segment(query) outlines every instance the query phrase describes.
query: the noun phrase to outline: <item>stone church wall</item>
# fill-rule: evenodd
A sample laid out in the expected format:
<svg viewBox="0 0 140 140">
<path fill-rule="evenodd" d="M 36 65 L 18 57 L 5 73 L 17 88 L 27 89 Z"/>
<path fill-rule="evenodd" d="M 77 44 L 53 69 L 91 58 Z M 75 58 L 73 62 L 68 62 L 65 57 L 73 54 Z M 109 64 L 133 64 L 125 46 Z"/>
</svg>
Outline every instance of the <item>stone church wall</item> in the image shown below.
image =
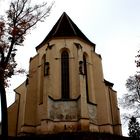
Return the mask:
<svg viewBox="0 0 140 140">
<path fill-rule="evenodd" d="M 53 100 L 50 98 L 48 98 L 48 118 L 54 121 L 76 121 L 78 120 L 80 116 L 80 112 L 78 108 L 78 101 L 74 101 L 72 100 L 68 101 L 58 100 Z"/>
</svg>

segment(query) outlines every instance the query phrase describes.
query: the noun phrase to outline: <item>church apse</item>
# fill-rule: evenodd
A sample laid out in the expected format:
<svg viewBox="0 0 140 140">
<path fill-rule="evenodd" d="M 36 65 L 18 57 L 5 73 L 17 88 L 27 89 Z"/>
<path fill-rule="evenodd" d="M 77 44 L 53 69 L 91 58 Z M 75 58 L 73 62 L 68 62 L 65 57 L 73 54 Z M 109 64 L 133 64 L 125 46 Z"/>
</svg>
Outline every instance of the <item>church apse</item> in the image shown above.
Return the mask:
<svg viewBox="0 0 140 140">
<path fill-rule="evenodd" d="M 37 55 L 30 60 L 28 83 L 26 84 L 22 84 L 22 88 L 18 88 L 18 94 L 27 95 L 24 98 L 24 102 L 20 104 L 20 108 L 23 108 L 23 110 L 19 110 L 17 115 L 14 122 L 17 122 L 17 125 L 16 125 L 18 132 L 14 133 L 10 133 L 11 135 L 42 134 L 54 133 L 63 132 L 78 132 L 82 131 L 99 132 L 104 132 L 121 135 L 121 126 L 119 110 L 117 106 L 117 99 L 116 93 L 112 88 L 113 84 L 105 80 L 104 79 L 102 68 L 102 57 L 95 52 L 95 44 L 90 41 L 81 31 L 65 12 L 64 12 L 58 20 L 44 40 L 36 47 Z M 22 122 L 17 121 L 16 118 L 22 114 L 22 119 L 18 119 L 22 121 Z M 21 93 L 20 89 L 24 89 Z M 31 72 L 34 70 L 32 74 Z"/>
</svg>

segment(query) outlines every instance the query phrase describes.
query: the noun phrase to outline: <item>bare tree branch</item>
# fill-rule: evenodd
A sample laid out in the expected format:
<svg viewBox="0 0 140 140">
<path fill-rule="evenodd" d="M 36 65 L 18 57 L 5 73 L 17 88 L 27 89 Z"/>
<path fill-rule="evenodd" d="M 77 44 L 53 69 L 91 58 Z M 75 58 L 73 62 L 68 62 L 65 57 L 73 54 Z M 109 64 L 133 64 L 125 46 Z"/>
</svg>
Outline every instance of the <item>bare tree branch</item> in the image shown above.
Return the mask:
<svg viewBox="0 0 140 140">
<path fill-rule="evenodd" d="M 125 108 L 126 110 L 127 108 L 128 113 L 130 110 L 130 115 L 129 113 L 125 114 L 127 119 L 127 116 L 132 116 L 132 115 L 137 118 L 140 117 L 140 110 L 139 112 L 140 108 L 140 75 L 133 75 L 135 76 L 131 76 L 127 79 L 126 83 L 126 87 L 128 91 L 128 93 L 123 95 L 123 96 L 120 102 L 121 106 Z"/>
<path fill-rule="evenodd" d="M 47 3 L 42 3 L 44 4 L 38 5 L 30 6 L 30 0 L 17 0 L 13 2 L 12 2 L 10 6 L 10 9 L 7 11 L 9 23 L 8 22 L 9 27 L 9 31 L 10 35 L 9 37 L 10 41 L 9 48 L 5 61 L 5 66 L 4 68 L 6 69 L 7 64 L 10 59 L 11 54 L 14 48 L 14 45 L 19 44 L 17 45 L 22 45 L 22 43 L 24 40 L 25 36 L 29 30 L 33 28 L 38 22 L 42 21 L 41 22 L 48 16 L 49 16 L 51 9 L 54 3 L 47 7 Z"/>
<path fill-rule="evenodd" d="M 47 6 L 47 2 L 40 5 L 30 5 L 31 0 L 13 0 L 10 4 L 9 10 L 6 13 L 8 18 L 2 19 L 0 15 L 0 94 L 1 98 L 2 118 L 2 138 L 6 140 L 8 139 L 8 132 L 7 117 L 7 113 L 6 96 L 5 87 L 7 84 L 7 78 L 12 78 L 10 77 L 16 73 L 14 72 L 18 72 L 21 73 L 25 71 L 21 69 L 19 71 L 15 71 L 17 64 L 15 60 L 16 50 L 17 52 L 17 46 L 21 46 L 23 43 L 26 35 L 28 31 L 29 31 L 34 27 L 35 27 L 38 22 L 42 22 L 47 16 L 49 16 L 51 9 L 53 5 Z"/>
</svg>

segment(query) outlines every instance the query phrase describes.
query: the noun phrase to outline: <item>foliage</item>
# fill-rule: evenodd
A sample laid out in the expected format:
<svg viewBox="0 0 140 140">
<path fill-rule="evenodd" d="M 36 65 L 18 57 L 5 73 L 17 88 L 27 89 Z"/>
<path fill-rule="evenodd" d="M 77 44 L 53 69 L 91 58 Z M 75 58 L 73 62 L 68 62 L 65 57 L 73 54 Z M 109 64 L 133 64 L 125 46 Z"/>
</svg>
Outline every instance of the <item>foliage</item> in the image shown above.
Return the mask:
<svg viewBox="0 0 140 140">
<path fill-rule="evenodd" d="M 134 117 L 139 118 L 140 118 L 140 111 L 139 113 L 140 107 L 140 75 L 133 75 L 135 76 L 131 76 L 127 79 L 126 83 L 126 87 L 128 91 L 128 93 L 124 94 L 121 100 L 121 103 L 122 107 L 123 107 L 128 110 L 126 111 L 128 112 L 130 112 L 124 115 L 126 119 L 127 118 L 130 118 L 132 115 L 130 114 L 133 114 Z"/>
<path fill-rule="evenodd" d="M 34 27 L 35 27 L 37 23 L 41 21 L 42 22 L 48 16 L 49 16 L 53 3 L 49 6 L 47 6 L 47 3 L 43 3 L 39 5 L 33 5 L 31 4 L 31 0 L 13 0 L 10 5 L 9 9 L 6 13 L 7 16 L 0 16 L 0 72 L 3 71 L 4 71 L 4 80 L 6 81 L 7 78 L 12 76 L 13 75 L 14 75 L 17 64 L 15 60 L 16 53 L 17 51 L 17 47 L 23 45 L 23 43 L 25 39 L 26 34 Z M 17 71 L 19 72 L 23 72 L 23 70 L 21 71 Z"/>
<path fill-rule="evenodd" d="M 22 46 L 25 39 L 26 34 L 34 27 L 35 27 L 38 22 L 43 22 L 46 17 L 49 16 L 53 3 L 49 6 L 47 6 L 47 3 L 43 3 L 39 5 L 33 5 L 31 4 L 31 0 L 12 0 L 10 4 L 9 10 L 6 12 L 6 16 L 0 16 L 0 94 L 1 98 L 2 126 L 2 138 L 6 140 L 8 135 L 7 112 L 7 107 L 6 98 L 5 87 L 7 84 L 7 78 L 11 78 L 11 76 L 15 74 L 16 71 L 15 71 L 17 64 L 15 60 L 15 57 L 17 52 L 18 46 Z M 18 70 L 17 72 L 21 73 L 25 72 L 23 70 Z"/>
<path fill-rule="evenodd" d="M 130 119 L 128 126 L 129 131 L 128 135 L 136 140 L 140 140 L 140 128 L 139 123 L 136 118 L 132 116 Z"/>
<path fill-rule="evenodd" d="M 137 55 L 134 57 L 136 57 L 135 64 L 136 62 L 136 67 L 140 67 L 140 50 L 139 50 Z"/>
</svg>

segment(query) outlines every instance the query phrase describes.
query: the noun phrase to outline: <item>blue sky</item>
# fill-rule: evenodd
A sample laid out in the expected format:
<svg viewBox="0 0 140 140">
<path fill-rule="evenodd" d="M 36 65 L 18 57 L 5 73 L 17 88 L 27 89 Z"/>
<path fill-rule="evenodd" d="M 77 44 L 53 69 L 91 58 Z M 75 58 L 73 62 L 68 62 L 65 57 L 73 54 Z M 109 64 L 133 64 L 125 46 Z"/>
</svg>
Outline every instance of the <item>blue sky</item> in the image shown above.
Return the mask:
<svg viewBox="0 0 140 140">
<path fill-rule="evenodd" d="M 125 84 L 126 79 L 131 75 L 135 74 L 137 69 L 136 68 L 134 60 L 135 60 L 135 56 L 140 48 L 140 0 L 55 0 L 55 4 L 52 11 L 50 16 L 47 18 L 45 23 L 38 24 L 37 28 L 32 31 L 31 34 L 27 34 L 26 40 L 23 47 L 19 47 L 19 51 L 17 57 L 19 67 L 28 68 L 29 57 L 36 55 L 35 48 L 45 37 L 51 29 L 63 12 L 65 11 L 76 24 L 89 39 L 96 44 L 96 52 L 101 54 L 104 74 L 105 79 L 110 81 L 114 83 L 114 88 L 118 93 L 118 97 L 122 97 L 122 94 L 126 93 Z M 24 76 L 15 76 L 11 82 L 12 86 L 8 90 L 8 106 L 13 102 L 14 98 L 12 91 L 12 89 L 19 85 L 22 81 L 26 80 Z M 2 3 L 4 4 L 3 8 L 6 8 L 9 0 L 6 2 L 0 0 L 0 8 Z M 39 3 L 44 0 L 36 1 L 38 0 L 33 0 L 33 2 L 37 2 Z M 53 0 L 49 0 L 50 3 Z M 126 132 L 123 133 L 126 134 Z"/>
</svg>

